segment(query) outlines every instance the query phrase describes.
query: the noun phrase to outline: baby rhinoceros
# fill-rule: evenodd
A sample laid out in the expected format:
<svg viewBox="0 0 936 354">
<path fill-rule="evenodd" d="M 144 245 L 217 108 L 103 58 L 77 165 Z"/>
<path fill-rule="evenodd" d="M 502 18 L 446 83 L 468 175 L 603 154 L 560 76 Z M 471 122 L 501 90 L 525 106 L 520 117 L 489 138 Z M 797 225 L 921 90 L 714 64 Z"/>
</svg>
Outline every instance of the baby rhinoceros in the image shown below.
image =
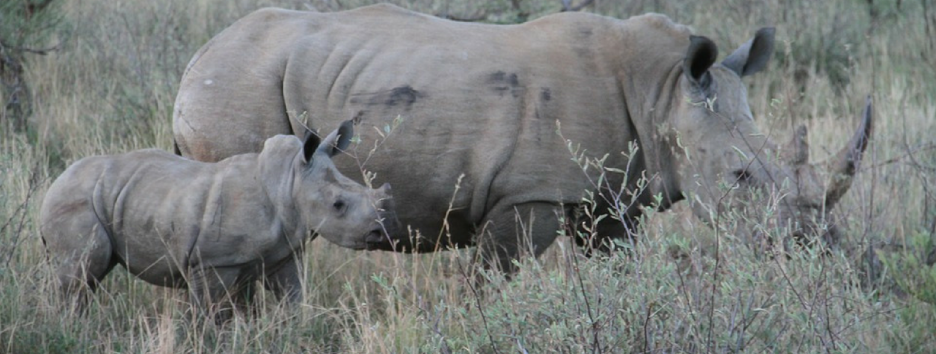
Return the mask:
<svg viewBox="0 0 936 354">
<path fill-rule="evenodd" d="M 376 248 L 388 240 L 386 227 L 395 227 L 396 218 L 391 206 L 389 184 L 377 189 L 369 189 L 341 175 L 330 158 L 347 147 L 352 136 L 352 122 L 348 120 L 322 141 L 314 134 L 308 134 L 304 143 L 293 135 L 279 135 L 266 140 L 260 153 L 237 155 L 216 163 L 197 162 L 155 149 L 142 150 L 119 155 L 89 157 L 74 163 L 49 188 L 40 211 L 40 230 L 51 259 L 57 263 L 57 276 L 66 297 L 77 297 L 81 305 L 115 265 L 121 264 L 132 274 L 152 284 L 188 289 L 193 303 L 201 306 L 221 304 L 222 309 L 246 305 L 258 279 L 278 297 L 297 301 L 301 295 L 299 254 L 312 233 L 320 234 L 333 243 L 352 249 Z"/>
</svg>

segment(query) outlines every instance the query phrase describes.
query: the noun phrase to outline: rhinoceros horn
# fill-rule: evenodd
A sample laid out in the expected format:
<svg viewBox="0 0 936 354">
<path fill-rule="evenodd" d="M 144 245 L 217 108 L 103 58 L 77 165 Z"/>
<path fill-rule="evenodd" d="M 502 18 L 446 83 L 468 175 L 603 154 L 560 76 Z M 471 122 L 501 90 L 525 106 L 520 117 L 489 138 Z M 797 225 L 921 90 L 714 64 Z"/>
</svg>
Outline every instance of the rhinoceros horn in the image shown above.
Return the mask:
<svg viewBox="0 0 936 354">
<path fill-rule="evenodd" d="M 852 184 L 853 178 L 857 171 L 857 167 L 868 144 L 872 133 L 872 101 L 870 96 L 868 96 L 859 128 L 846 147 L 837 153 L 829 162 L 828 166 L 831 178 L 827 191 L 825 205 L 830 208 L 838 202 L 842 196 L 844 196 Z"/>
<path fill-rule="evenodd" d="M 796 129 L 792 138 L 784 147 L 781 151 L 783 152 L 782 159 L 786 164 L 796 166 L 805 164 L 808 162 L 809 150 L 807 139 L 807 129 L 805 125 L 799 125 Z"/>
</svg>

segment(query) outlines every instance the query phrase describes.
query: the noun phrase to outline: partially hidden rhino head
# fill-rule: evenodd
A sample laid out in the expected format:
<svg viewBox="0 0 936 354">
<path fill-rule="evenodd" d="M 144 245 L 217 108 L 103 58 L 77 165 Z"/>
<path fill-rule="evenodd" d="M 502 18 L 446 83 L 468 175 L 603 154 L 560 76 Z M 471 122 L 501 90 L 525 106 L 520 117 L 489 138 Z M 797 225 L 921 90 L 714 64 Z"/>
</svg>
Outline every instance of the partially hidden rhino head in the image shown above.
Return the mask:
<svg viewBox="0 0 936 354">
<path fill-rule="evenodd" d="M 805 125 L 798 127 L 789 143 L 782 145 L 776 144 L 756 128 L 747 100 L 747 93 L 741 77 L 755 73 L 764 68 L 773 52 L 773 28 L 763 28 L 750 40 L 716 65 L 717 49 L 711 39 L 695 36 L 691 37 L 688 51 L 677 86 L 682 95 L 671 102 L 676 112 L 669 123 L 672 129 L 661 132 L 671 148 L 676 188 L 682 196 L 691 199 L 694 215 L 708 222 L 728 209 L 739 210 L 743 220 L 735 220 L 738 234 L 757 237 L 770 229 L 782 228 L 784 234 L 800 238 L 807 235 L 820 235 L 827 241 L 837 242 L 837 230 L 828 220 L 829 212 L 847 191 L 872 133 L 871 102 L 868 98 L 859 128 L 847 145 L 828 162 L 821 164 L 809 164 Z"/>
<path fill-rule="evenodd" d="M 353 135 L 353 121 L 346 121 L 322 141 L 315 133 L 309 132 L 302 144 L 295 135 L 279 135 L 267 140 L 259 156 L 260 171 L 263 187 L 271 199 L 279 217 L 287 225 L 297 225 L 302 229 L 317 233 L 329 241 L 343 247 L 354 249 L 375 249 L 389 243 L 388 233 L 392 233 L 398 224 L 392 202 L 390 185 L 386 183 L 377 189 L 368 188 L 341 174 L 334 165 L 332 157 L 346 149 Z"/>
</svg>

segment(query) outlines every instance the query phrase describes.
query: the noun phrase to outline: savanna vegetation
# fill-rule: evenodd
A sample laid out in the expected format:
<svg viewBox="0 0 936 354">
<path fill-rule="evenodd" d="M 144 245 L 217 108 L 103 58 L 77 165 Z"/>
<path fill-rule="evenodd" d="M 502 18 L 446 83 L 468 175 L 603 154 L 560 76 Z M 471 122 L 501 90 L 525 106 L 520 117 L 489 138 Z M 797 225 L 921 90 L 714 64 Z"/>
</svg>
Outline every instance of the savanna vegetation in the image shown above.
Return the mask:
<svg viewBox="0 0 936 354">
<path fill-rule="evenodd" d="M 822 161 L 844 144 L 853 132 L 866 95 L 874 98 L 874 136 L 854 185 L 834 213 L 845 237 L 837 247 L 794 248 L 783 254 L 767 254 L 731 233 L 730 223 L 746 216 L 727 213 L 714 228 L 691 216 L 684 204 L 663 213 L 649 212 L 635 244 L 628 251 L 588 258 L 566 237 L 539 259 L 525 259 L 513 280 L 488 272 L 481 290 L 470 283 L 470 249 L 422 255 L 346 251 L 319 239 L 310 243 L 306 256 L 305 299 L 294 307 L 261 293 L 259 310 L 221 326 L 191 316 L 181 292 L 152 286 L 115 269 L 85 313 L 75 311 L 53 295 L 53 278 L 36 225 L 38 207 L 48 186 L 68 164 L 84 156 L 152 147 L 172 150 L 171 121 L 174 97 L 186 63 L 200 46 L 235 20 L 260 7 L 273 6 L 316 11 L 339 11 L 371 2 L 352 0 L 119 0 L 7 0 L 0 3 L 0 243 L 0 353 L 262 353 L 333 352 L 369 353 L 474 352 L 492 353 L 591 352 L 936 352 L 936 151 L 936 6 L 926 0 L 611 1 L 601 0 L 393 1 L 407 8 L 453 19 L 512 24 L 565 10 L 587 11 L 622 18 L 650 11 L 663 13 L 715 40 L 724 52 L 750 37 L 758 27 L 776 26 L 779 46 L 768 70 L 749 79 L 749 101 L 762 132 L 784 142 L 798 124 L 808 126 L 812 161 Z M 764 198 L 764 213 L 776 212 L 776 199 Z"/>
</svg>

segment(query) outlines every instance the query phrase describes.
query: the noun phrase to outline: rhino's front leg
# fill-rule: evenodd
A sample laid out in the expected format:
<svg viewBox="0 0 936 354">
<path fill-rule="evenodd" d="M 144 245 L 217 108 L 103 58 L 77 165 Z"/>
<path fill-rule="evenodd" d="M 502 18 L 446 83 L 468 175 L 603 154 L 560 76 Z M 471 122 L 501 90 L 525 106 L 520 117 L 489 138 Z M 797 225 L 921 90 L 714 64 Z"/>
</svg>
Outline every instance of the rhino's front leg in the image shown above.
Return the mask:
<svg viewBox="0 0 936 354">
<path fill-rule="evenodd" d="M 188 286 L 191 305 L 209 314 L 213 314 L 217 323 L 224 323 L 232 317 L 234 308 L 233 297 L 237 292 L 235 285 L 240 269 L 228 268 L 198 267 L 192 267 L 189 272 Z"/>
<path fill-rule="evenodd" d="M 586 256 L 590 257 L 596 254 L 606 255 L 610 255 L 613 250 L 623 251 L 627 249 L 621 245 L 631 244 L 634 241 L 639 223 L 638 217 L 625 217 L 623 221 L 615 218 L 609 217 L 604 218 L 597 223 L 596 227 L 592 228 L 593 220 L 589 220 L 587 216 L 581 215 L 582 216 L 572 217 L 572 229 L 575 233 L 573 238 L 578 246 L 582 248 Z M 613 211 L 606 211 L 609 215 Z M 599 211 L 604 210 L 599 208 Z"/>
<path fill-rule="evenodd" d="M 478 249 L 485 267 L 496 267 L 510 275 L 516 271 L 513 261 L 519 258 L 522 253 L 532 251 L 533 256 L 540 256 L 554 241 L 560 226 L 558 215 L 562 212 L 562 208 L 550 203 L 534 202 L 493 208 L 478 235 L 479 241 Z"/>
<path fill-rule="evenodd" d="M 301 254 L 295 254 L 278 269 L 266 276 L 263 280 L 266 289 L 272 291 L 277 300 L 281 300 L 285 298 L 291 303 L 297 303 L 301 301 L 302 297 L 302 292 L 300 278 L 301 271 L 300 264 Z"/>
</svg>

